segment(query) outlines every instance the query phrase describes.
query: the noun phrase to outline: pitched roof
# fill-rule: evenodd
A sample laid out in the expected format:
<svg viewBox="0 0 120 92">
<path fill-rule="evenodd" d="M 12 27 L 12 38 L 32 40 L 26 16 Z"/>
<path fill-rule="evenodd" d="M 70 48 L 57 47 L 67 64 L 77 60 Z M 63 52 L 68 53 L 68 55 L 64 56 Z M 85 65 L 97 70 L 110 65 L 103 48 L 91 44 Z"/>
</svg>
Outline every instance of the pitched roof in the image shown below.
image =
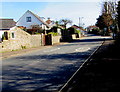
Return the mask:
<svg viewBox="0 0 120 92">
<path fill-rule="evenodd" d="M 48 24 L 50 24 L 52 21 L 48 19 L 46 22 Z"/>
<path fill-rule="evenodd" d="M 0 24 L 3 24 L 1 25 L 0 25 L 0 29 L 3 30 L 8 30 L 13 27 L 15 26 L 16 22 L 12 19 L 0 19 Z"/>
<path fill-rule="evenodd" d="M 48 24 L 54 23 L 53 22 L 49 17 L 47 21 L 45 22 Z"/>
<path fill-rule="evenodd" d="M 77 29 L 84 31 L 87 31 L 82 27 L 80 27 L 76 25 L 74 25 L 70 27 Z"/>
<path fill-rule="evenodd" d="M 83 28 L 76 25 L 74 25 L 70 27 L 74 28 L 78 29 L 76 28 L 83 30 Z"/>
<path fill-rule="evenodd" d="M 88 26 L 88 28 L 97 28 L 97 26 L 93 25 L 92 26 Z"/>
<path fill-rule="evenodd" d="M 33 15 L 40 21 L 48 27 L 50 27 L 47 23 L 42 20 L 39 16 L 28 10 L 27 12 L 31 13 Z"/>
</svg>

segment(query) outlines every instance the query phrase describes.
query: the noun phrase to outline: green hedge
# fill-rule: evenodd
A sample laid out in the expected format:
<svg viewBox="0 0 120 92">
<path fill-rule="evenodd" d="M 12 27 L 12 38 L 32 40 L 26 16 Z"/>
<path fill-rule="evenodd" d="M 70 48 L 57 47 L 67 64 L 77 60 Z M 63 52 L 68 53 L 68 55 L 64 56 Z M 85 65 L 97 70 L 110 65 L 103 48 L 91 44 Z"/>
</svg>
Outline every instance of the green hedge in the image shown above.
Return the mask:
<svg viewBox="0 0 120 92">
<path fill-rule="evenodd" d="M 52 34 L 54 36 L 58 36 L 58 33 L 56 32 L 50 32 L 47 34 Z"/>
</svg>

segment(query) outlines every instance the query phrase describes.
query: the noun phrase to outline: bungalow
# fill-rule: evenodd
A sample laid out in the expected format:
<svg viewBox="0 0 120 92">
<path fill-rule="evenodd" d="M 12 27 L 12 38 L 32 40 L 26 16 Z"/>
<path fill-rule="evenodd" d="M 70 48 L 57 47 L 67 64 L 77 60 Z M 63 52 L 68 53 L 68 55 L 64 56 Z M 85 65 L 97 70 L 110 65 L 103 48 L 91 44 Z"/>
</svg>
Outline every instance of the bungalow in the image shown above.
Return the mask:
<svg viewBox="0 0 120 92">
<path fill-rule="evenodd" d="M 0 30 L 8 30 L 13 27 L 15 26 L 16 22 L 12 19 L 0 19 L 0 24 L 3 24 L 1 25 L 0 26 Z"/>
<path fill-rule="evenodd" d="M 75 29 L 80 31 L 82 36 L 86 36 L 85 35 L 86 30 L 81 27 L 77 26 L 78 25 L 74 25 L 72 26 L 71 27 L 71 28 L 75 28 Z"/>
<path fill-rule="evenodd" d="M 0 28 L 0 43 L 2 40 L 2 34 L 3 36 L 3 33 L 6 38 L 7 39 L 8 39 L 7 36 L 7 32 L 6 31 L 10 30 L 10 28 L 14 27 L 16 23 L 13 19 L 0 19 L 0 25 L 1 23 Z"/>
<path fill-rule="evenodd" d="M 28 10 L 29 11 L 26 11 L 22 17 L 17 21 L 16 26 L 20 26 L 24 27 L 28 30 L 32 30 L 31 31 L 40 29 L 44 30 L 47 30 L 51 27 L 45 22 L 44 22 L 42 18 L 32 12 Z"/>
</svg>

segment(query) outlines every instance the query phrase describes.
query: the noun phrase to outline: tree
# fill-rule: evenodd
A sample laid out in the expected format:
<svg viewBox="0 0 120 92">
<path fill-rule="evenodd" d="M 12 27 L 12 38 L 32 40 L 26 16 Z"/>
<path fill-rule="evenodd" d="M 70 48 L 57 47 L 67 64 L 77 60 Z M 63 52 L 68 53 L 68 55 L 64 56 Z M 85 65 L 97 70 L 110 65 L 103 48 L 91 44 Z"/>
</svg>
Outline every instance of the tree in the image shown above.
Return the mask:
<svg viewBox="0 0 120 92">
<path fill-rule="evenodd" d="M 65 30 L 67 25 L 67 24 L 71 24 L 73 22 L 71 20 L 67 19 L 61 19 L 59 22 L 59 24 L 65 27 Z"/>
<path fill-rule="evenodd" d="M 117 18 L 119 30 L 120 28 L 120 1 L 118 2 L 117 13 L 118 13 Z"/>
<path fill-rule="evenodd" d="M 117 16 L 116 9 L 116 2 L 114 1 L 115 2 L 108 1 L 107 2 L 103 2 L 103 3 L 102 7 L 103 5 L 102 9 L 102 13 L 97 20 L 96 25 L 97 26 L 101 29 L 102 29 L 102 30 L 106 28 L 107 30 L 106 31 L 107 33 L 111 32 L 110 29 L 111 26 L 116 26 L 116 14 Z M 104 33 L 104 32 L 103 31 L 103 33 Z"/>
<path fill-rule="evenodd" d="M 103 4 L 102 15 L 104 19 L 105 26 L 108 28 L 109 27 L 113 24 L 113 19 L 114 7 L 112 6 L 114 6 L 113 2 L 107 1 L 109 2 L 104 2 Z"/>
<path fill-rule="evenodd" d="M 103 15 L 100 15 L 98 19 L 97 17 L 96 27 L 97 25 L 102 31 L 106 26 L 104 22 L 104 18 Z"/>
<path fill-rule="evenodd" d="M 56 27 L 59 27 L 59 21 L 55 21 Z"/>
</svg>

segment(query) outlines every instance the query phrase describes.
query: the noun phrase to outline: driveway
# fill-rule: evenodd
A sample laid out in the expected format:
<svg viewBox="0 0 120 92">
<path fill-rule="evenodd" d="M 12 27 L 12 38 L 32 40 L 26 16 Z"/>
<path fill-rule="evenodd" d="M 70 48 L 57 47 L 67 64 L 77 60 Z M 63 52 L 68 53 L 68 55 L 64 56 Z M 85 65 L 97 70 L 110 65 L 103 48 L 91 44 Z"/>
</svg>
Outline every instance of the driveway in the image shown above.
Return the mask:
<svg viewBox="0 0 120 92">
<path fill-rule="evenodd" d="M 67 44 L 55 46 L 49 48 L 37 50 L 33 52 L 24 54 L 22 55 L 16 56 L 6 59 L 5 58 L 2 62 L 2 92 L 54 92 L 58 91 L 67 81 L 89 56 L 94 52 L 96 48 L 100 46 L 104 40 L 104 37 L 96 36 L 90 36 L 88 37 L 83 38 L 85 39 L 77 40 L 75 41 Z"/>
</svg>

